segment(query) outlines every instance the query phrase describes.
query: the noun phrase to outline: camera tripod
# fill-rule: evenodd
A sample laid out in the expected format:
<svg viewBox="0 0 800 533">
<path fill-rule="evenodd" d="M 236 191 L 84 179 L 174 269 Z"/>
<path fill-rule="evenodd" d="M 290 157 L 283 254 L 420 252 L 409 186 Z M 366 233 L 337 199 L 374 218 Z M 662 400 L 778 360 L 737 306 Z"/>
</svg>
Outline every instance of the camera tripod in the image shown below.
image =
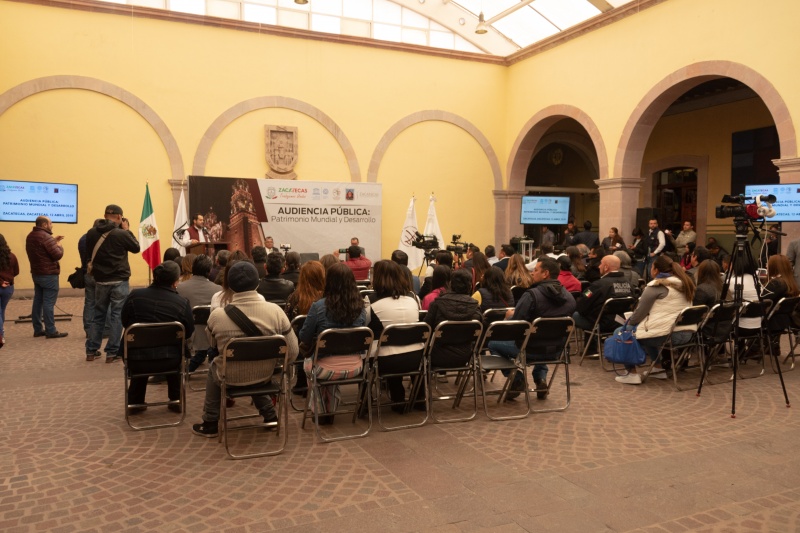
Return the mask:
<svg viewBox="0 0 800 533">
<path fill-rule="evenodd" d="M 731 279 L 734 280 L 733 300 L 736 310 L 734 322 L 734 328 L 738 327 L 743 302 L 744 280 L 745 273 L 741 276 L 735 275 L 737 265 L 741 266 L 740 273 L 745 265 L 755 265 L 750 248 L 747 245 L 747 238 L 748 226 L 756 232 L 751 220 L 740 217 L 734 218 L 735 235 L 736 239 L 730 262 L 725 274 L 721 296 L 720 300 L 725 300 L 729 289 Z M 731 354 L 733 375 L 732 380 L 732 395 L 731 418 L 736 418 L 736 395 L 740 353 L 740 345 L 734 341 Z M 777 368 L 787 408 L 791 407 L 788 397 L 779 361 L 778 360 Z M 700 396 L 707 373 L 710 361 L 706 361 L 703 368 L 699 385 L 697 391 L 697 396 Z M 755 271 L 752 275 L 754 287 L 760 286 Z M 772 358 L 772 348 L 770 344 L 769 355 Z"/>
</svg>

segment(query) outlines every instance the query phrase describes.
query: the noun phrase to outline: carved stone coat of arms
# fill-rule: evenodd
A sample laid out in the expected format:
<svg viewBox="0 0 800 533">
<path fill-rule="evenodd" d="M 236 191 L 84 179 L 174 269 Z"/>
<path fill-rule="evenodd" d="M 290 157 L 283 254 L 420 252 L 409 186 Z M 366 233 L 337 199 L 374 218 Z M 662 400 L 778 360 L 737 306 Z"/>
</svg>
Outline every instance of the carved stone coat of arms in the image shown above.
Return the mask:
<svg viewBox="0 0 800 533">
<path fill-rule="evenodd" d="M 266 149 L 266 159 L 270 169 L 266 176 L 275 179 L 296 179 L 297 175 L 293 170 L 298 158 L 298 129 L 294 127 L 270 125 L 265 125 Z"/>
</svg>

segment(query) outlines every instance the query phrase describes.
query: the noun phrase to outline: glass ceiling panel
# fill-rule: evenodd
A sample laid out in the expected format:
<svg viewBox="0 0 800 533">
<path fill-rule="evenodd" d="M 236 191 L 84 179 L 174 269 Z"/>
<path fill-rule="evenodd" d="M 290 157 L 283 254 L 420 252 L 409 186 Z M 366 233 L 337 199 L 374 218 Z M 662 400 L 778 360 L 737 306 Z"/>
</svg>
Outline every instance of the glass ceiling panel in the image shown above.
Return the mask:
<svg viewBox="0 0 800 533">
<path fill-rule="evenodd" d="M 529 7 L 525 7 L 497 21 L 493 25 L 496 29 L 522 47 L 524 47 L 546 38 L 558 32 L 560 30 L 549 22 L 539 14 Z"/>
<path fill-rule="evenodd" d="M 372 20 L 372 0 L 348 0 L 343 3 L 343 16 L 350 18 L 354 18 L 364 20 Z"/>
<path fill-rule="evenodd" d="M 601 11 L 584 0 L 536 0 L 531 5 L 532 8 L 540 13 L 546 18 L 560 29 L 565 29 L 602 13 Z"/>
</svg>

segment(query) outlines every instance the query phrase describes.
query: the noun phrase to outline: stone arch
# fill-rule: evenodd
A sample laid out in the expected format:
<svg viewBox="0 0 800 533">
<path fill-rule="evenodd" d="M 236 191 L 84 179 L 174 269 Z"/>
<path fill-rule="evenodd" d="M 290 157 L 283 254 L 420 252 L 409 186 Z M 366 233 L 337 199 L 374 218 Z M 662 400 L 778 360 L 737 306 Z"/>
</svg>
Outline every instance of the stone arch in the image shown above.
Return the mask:
<svg viewBox="0 0 800 533">
<path fill-rule="evenodd" d="M 162 143 L 166 151 L 173 180 L 183 180 L 185 176 L 183 162 L 177 142 L 164 121 L 160 117 L 155 110 L 134 94 L 118 86 L 102 80 L 89 77 L 70 75 L 57 75 L 34 79 L 20 84 L 0 94 L 0 117 L 4 114 L 9 108 L 26 98 L 45 91 L 64 89 L 75 89 L 92 91 L 118 100 L 138 113 L 153 129 Z"/>
<path fill-rule="evenodd" d="M 455 125 L 465 131 L 476 140 L 488 159 L 494 180 L 494 186 L 498 189 L 502 188 L 502 175 L 499 161 L 489 141 L 483 133 L 473 124 L 459 115 L 441 110 L 423 110 L 409 115 L 399 120 L 388 129 L 381 139 L 373 152 L 367 176 L 367 182 L 376 182 L 379 168 L 383 158 L 392 142 L 405 130 L 413 125 L 428 121 L 440 121 Z"/>
<path fill-rule="evenodd" d="M 204 175 L 207 162 L 211 148 L 224 129 L 237 119 L 248 113 L 261 109 L 274 108 L 284 108 L 302 113 L 317 121 L 335 138 L 346 158 L 352 182 L 361 182 L 360 169 L 354 149 L 348 138 L 334 120 L 319 109 L 308 103 L 293 98 L 278 96 L 262 96 L 239 102 L 225 111 L 216 118 L 205 132 L 196 151 L 192 168 L 192 175 Z"/>
<path fill-rule="evenodd" d="M 527 172 L 528 167 L 537 151 L 538 146 L 553 125 L 564 118 L 570 118 L 576 121 L 585 129 L 591 140 L 597 157 L 597 165 L 591 165 L 598 170 L 599 180 L 608 177 L 608 161 L 605 146 L 599 130 L 592 119 L 583 111 L 573 106 L 562 104 L 550 106 L 539 111 L 524 124 L 511 149 L 507 170 L 509 191 L 524 191 Z M 585 150 L 587 146 L 576 146 L 581 151 Z"/>
<path fill-rule="evenodd" d="M 613 175 L 617 177 L 630 178 L 639 178 L 642 171 L 642 162 L 646 145 L 655 126 L 669 106 L 680 96 L 690 89 L 704 82 L 724 77 L 733 78 L 745 84 L 759 96 L 770 111 L 778 132 L 782 159 L 797 157 L 797 143 L 795 130 L 789 110 L 782 98 L 773 85 L 763 76 L 745 65 L 728 61 L 715 60 L 695 63 L 682 68 L 668 75 L 654 86 L 642 99 L 634 110 L 625 126 L 617 149 Z"/>
</svg>

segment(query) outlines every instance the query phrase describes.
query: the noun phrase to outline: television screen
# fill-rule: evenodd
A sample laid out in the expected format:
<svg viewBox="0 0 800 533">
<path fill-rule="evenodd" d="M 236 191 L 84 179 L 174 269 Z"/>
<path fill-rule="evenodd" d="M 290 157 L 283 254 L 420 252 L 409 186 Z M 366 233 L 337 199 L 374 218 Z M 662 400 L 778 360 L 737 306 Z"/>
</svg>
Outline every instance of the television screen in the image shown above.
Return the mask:
<svg viewBox="0 0 800 533">
<path fill-rule="evenodd" d="M 777 201 L 772 205 L 776 212 L 775 216 L 766 220 L 769 222 L 796 222 L 800 221 L 800 184 L 777 184 L 773 185 L 747 185 L 745 188 L 745 196 L 750 197 L 772 194 L 776 196 Z"/>
<path fill-rule="evenodd" d="M 72 184 L 0 180 L 0 222 L 34 222 L 38 216 L 47 216 L 55 223 L 77 223 L 78 193 L 78 184 Z"/>
<path fill-rule="evenodd" d="M 522 196 L 521 217 L 520 223 L 525 224 L 543 224 L 550 225 L 567 224 L 570 210 L 570 197 L 542 196 Z"/>
</svg>

